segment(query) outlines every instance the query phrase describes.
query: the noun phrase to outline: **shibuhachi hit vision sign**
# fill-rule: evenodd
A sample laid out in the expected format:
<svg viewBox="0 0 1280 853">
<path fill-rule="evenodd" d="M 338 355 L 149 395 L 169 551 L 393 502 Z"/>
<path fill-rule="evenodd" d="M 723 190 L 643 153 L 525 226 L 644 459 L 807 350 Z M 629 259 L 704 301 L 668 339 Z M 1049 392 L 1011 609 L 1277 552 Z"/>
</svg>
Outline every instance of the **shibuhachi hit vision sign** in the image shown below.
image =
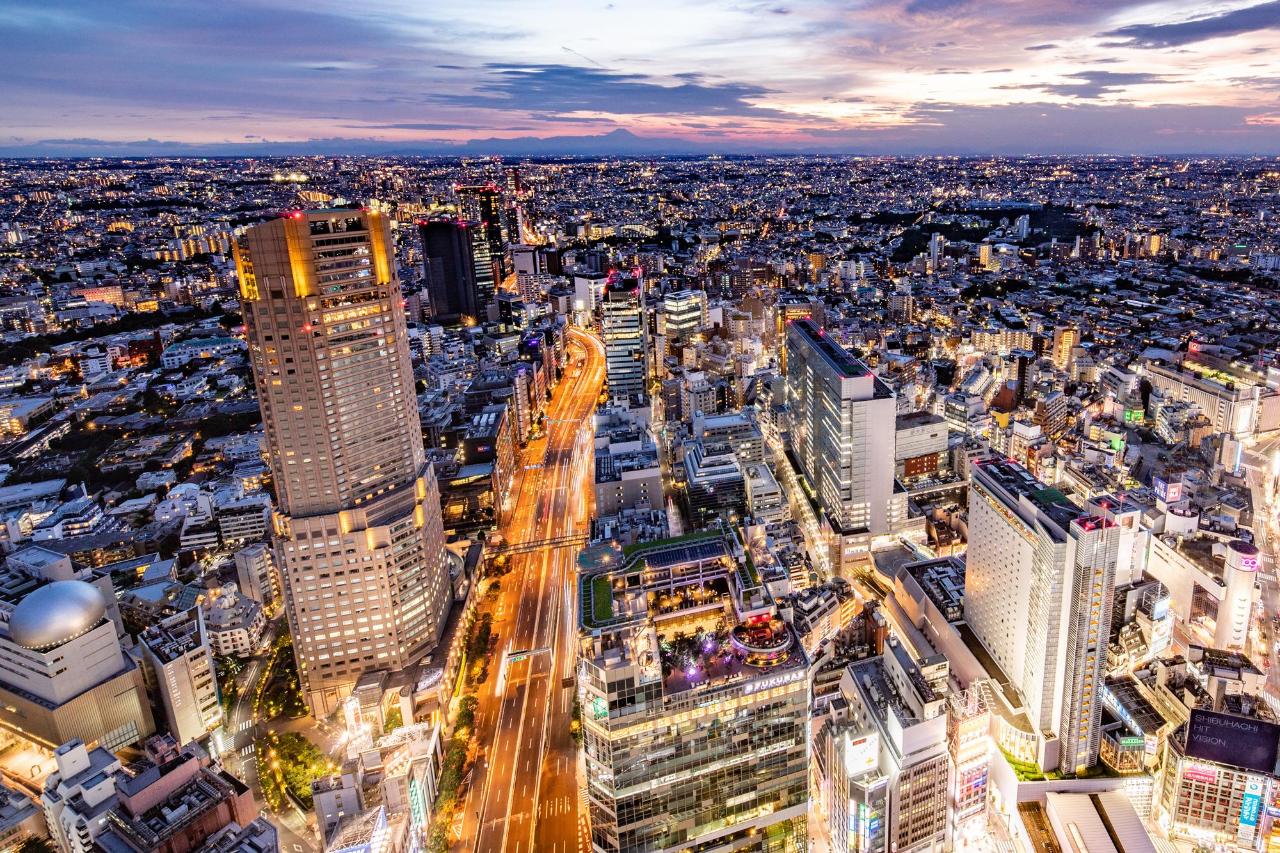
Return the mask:
<svg viewBox="0 0 1280 853">
<path fill-rule="evenodd" d="M 1280 725 L 1261 720 L 1194 708 L 1191 712 L 1186 741 L 1186 754 L 1191 757 L 1222 764 L 1250 769 L 1261 773 L 1274 774 L 1278 772 L 1277 760 L 1280 755 Z"/>
</svg>

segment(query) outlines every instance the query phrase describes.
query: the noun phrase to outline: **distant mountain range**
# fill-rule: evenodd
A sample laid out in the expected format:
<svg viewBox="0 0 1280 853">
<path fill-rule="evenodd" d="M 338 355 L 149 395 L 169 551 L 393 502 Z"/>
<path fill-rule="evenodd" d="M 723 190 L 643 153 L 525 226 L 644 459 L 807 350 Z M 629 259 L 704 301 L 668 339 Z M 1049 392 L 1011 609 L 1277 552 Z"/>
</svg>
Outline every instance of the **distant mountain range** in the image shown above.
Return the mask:
<svg viewBox="0 0 1280 853">
<path fill-rule="evenodd" d="M 474 139 L 460 144 L 443 139 L 409 143 L 363 138 L 328 138 L 297 141 L 254 141 L 207 143 L 189 143 L 150 139 L 122 142 L 88 138 L 54 139 L 0 146 L 0 158 L 155 157 L 274 157 L 297 156 L 368 156 L 373 155 L 443 157 L 476 156 L 531 157 L 631 157 L 733 155 L 818 155 L 839 156 L 868 155 L 909 156 L 932 155 L 971 156 L 1054 156 L 1053 145 L 1034 145 L 1019 152 L 1015 144 L 988 149 L 953 144 L 943 150 L 926 140 L 866 140 L 858 142 L 833 138 L 829 143 L 800 146 L 773 145 L 741 140 L 696 141 L 674 137 L 640 136 L 621 128 L 603 134 Z M 1196 151 L 1152 151 L 1150 156 L 1188 156 Z M 1126 154 L 1102 149 L 1075 153 Z M 1234 156 L 1225 150 L 1216 156 Z"/>
<path fill-rule="evenodd" d="M 465 156 L 634 156 L 787 153 L 783 148 L 766 149 L 739 143 L 711 144 L 670 137 L 639 136 L 622 128 L 601 135 L 530 136 L 510 138 L 493 137 L 458 143 L 440 140 L 409 144 L 369 139 L 330 138 L 291 142 L 271 142 L 179 143 L 151 139 L 125 143 L 85 138 L 44 140 L 36 143 L 0 146 L 0 157 L 118 157 L 171 156 L 214 157 L 340 155 Z"/>
</svg>

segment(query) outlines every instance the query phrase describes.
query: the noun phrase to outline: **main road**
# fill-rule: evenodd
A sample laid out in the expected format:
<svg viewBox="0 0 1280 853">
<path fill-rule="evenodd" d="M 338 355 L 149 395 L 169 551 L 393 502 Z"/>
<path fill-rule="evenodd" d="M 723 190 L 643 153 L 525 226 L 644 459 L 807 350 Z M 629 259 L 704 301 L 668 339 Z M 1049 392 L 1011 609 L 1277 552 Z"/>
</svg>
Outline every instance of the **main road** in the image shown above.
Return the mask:
<svg viewBox="0 0 1280 853">
<path fill-rule="evenodd" d="M 567 853 L 589 848 L 577 779 L 577 752 L 570 730 L 576 650 L 575 561 L 581 537 L 589 533 L 593 500 L 593 415 L 604 380 L 604 351 L 599 339 L 579 329 L 570 329 L 569 367 L 548 407 L 545 436 L 531 443 L 522 456 L 525 472 L 508 522 L 501 531 L 509 544 L 552 542 L 513 555 L 493 612 L 498 652 L 478 698 L 476 724 L 480 750 L 464 802 L 457 850 Z"/>
</svg>

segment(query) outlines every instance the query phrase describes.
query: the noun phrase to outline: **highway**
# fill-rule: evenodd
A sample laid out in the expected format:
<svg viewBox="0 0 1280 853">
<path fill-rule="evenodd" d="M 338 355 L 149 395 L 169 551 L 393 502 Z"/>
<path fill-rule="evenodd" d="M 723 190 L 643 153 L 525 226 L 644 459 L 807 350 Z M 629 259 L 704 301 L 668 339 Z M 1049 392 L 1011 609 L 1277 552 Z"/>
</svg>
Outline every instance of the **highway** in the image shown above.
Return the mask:
<svg viewBox="0 0 1280 853">
<path fill-rule="evenodd" d="M 576 657 L 575 561 L 579 544 L 540 548 L 511 556 L 511 570 L 501 578 L 501 591 L 493 610 L 498 652 L 490 666 L 490 675 L 480 690 L 476 721 L 480 750 L 465 799 L 456 851 L 574 851 L 589 849 L 578 783 L 576 747 L 569 731 L 574 695 L 572 681 Z M 598 340 L 584 331 L 570 329 L 570 366 L 548 406 L 545 436 L 531 443 L 522 456 L 526 470 L 511 517 L 501 532 L 507 542 L 520 543 L 588 534 L 593 502 L 593 434 L 591 417 L 604 381 L 604 351 Z"/>
</svg>

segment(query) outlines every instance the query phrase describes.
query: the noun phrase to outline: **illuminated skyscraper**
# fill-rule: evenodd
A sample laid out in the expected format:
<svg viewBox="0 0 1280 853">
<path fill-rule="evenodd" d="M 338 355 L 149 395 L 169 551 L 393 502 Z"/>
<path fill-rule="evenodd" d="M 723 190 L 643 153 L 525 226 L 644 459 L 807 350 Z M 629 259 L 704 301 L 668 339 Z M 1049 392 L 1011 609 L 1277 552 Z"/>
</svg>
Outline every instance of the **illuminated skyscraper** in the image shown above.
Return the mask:
<svg viewBox="0 0 1280 853">
<path fill-rule="evenodd" d="M 455 191 L 460 209 L 464 217 L 480 224 L 488 245 L 489 255 L 494 269 L 493 278 L 498 281 L 509 272 L 505 254 L 505 246 L 507 238 L 501 192 L 496 185 L 491 183 L 477 186 L 456 186 Z"/>
<path fill-rule="evenodd" d="M 420 221 L 418 227 L 422 246 L 425 283 L 433 317 L 452 319 L 465 316 L 482 321 L 489 319 L 490 308 L 495 304 L 496 285 L 489 243 L 483 229 L 475 222 L 442 217 Z"/>
<path fill-rule="evenodd" d="M 894 392 L 862 362 L 852 356 L 808 318 L 789 322 L 786 335 L 787 387 L 793 449 L 802 471 L 816 492 L 827 522 L 833 567 L 845 570 L 869 559 L 872 540 L 897 530 L 907 518 L 906 492 L 895 488 L 894 467 L 897 405 Z"/>
<path fill-rule="evenodd" d="M 304 695 L 317 716 L 332 712 L 362 674 L 375 670 L 399 671 L 435 647 L 452 599 L 445 565 L 438 489 L 423 449 L 402 303 L 388 221 L 379 213 L 348 208 L 294 213 L 250 228 L 236 246 L 244 318 L 280 510 L 276 523 L 276 549 Z"/>
<path fill-rule="evenodd" d="M 1123 543 L 1137 525 L 1137 510 L 1097 499 L 1085 510 L 1030 475 L 1023 467 L 997 457 L 974 462 L 971 469 L 969 540 L 963 614 L 968 625 L 1025 700 L 1025 710 L 1037 739 L 1037 762 L 1046 770 L 1078 771 L 1096 764 L 1101 738 L 1101 688 L 1105 674 L 1115 580 Z"/>
<path fill-rule="evenodd" d="M 705 292 L 700 290 L 684 290 L 666 294 L 663 298 L 664 333 L 669 342 L 686 341 L 703 330 L 707 322 L 707 305 Z"/>
<path fill-rule="evenodd" d="M 601 329 L 606 355 L 606 370 L 610 396 L 617 399 L 644 397 L 646 393 L 646 352 L 641 303 L 641 279 L 615 274 L 611 276 L 605 289 L 601 312 Z"/>
</svg>

